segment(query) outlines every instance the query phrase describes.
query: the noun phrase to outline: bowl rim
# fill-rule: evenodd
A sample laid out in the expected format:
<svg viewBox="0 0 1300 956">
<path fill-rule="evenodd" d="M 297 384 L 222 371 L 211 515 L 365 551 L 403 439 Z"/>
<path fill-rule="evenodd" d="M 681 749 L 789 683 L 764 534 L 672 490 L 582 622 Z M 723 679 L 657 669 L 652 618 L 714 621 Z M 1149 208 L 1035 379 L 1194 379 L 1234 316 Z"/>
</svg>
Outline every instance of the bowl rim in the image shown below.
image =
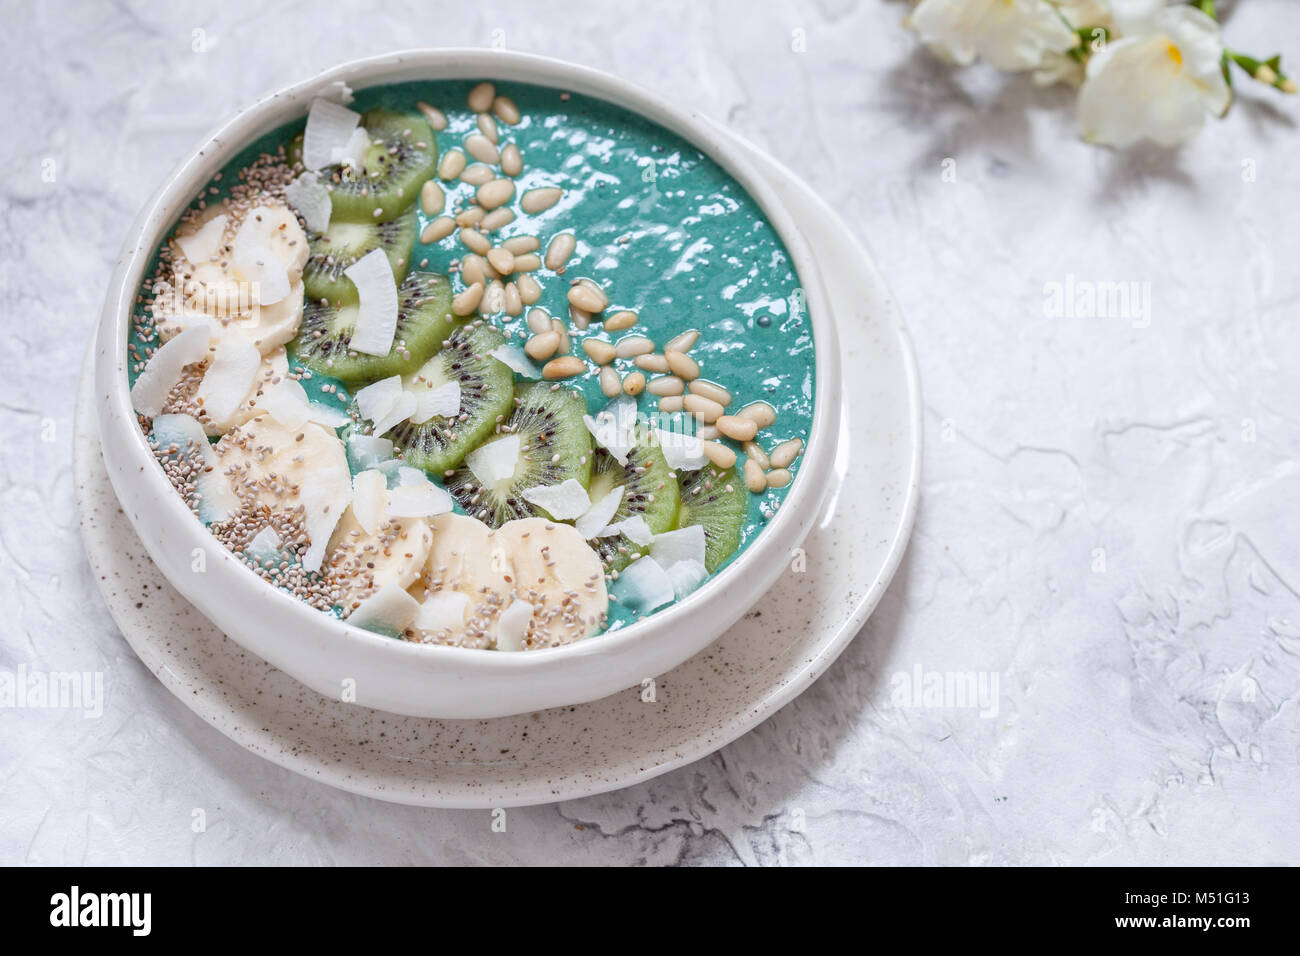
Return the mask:
<svg viewBox="0 0 1300 956">
<path fill-rule="evenodd" d="M 375 655 L 417 655 L 423 662 L 441 658 L 494 670 L 543 669 L 563 659 L 609 654 L 650 637 L 649 632 L 675 626 L 689 627 L 695 611 L 713 600 L 725 600 L 725 587 L 779 543 L 795 548 L 812 524 L 824 498 L 838 431 L 839 389 L 838 341 L 826 294 L 811 249 L 771 186 L 731 143 L 718 137 L 709 119 L 696 110 L 678 106 L 654 92 L 602 70 L 544 55 L 478 48 L 413 48 L 354 59 L 267 92 L 219 122 L 167 175 L 131 225 L 119 255 L 99 326 L 97 348 L 109 351 L 115 378 L 103 399 L 128 427 L 134 447 L 126 454 L 153 463 L 153 455 L 130 403 L 127 347 L 130 318 L 147 263 L 179 214 L 192 203 L 198 184 L 206 184 L 234 153 L 292 118 L 288 115 L 341 82 L 356 90 L 408 80 L 488 80 L 525 83 L 575 92 L 619 106 L 678 135 L 719 165 L 757 203 L 791 258 L 813 334 L 815 375 L 813 418 L 805 447 L 803 463 L 779 509 L 742 553 L 686 598 L 622 628 L 568 644 L 513 654 L 393 639 L 324 614 L 262 579 L 224 547 L 215 550 L 220 559 L 237 565 L 262 599 L 278 601 L 305 626 L 357 643 Z M 159 468 L 142 469 L 159 505 L 170 513 L 162 519 L 197 545 L 210 544 L 211 532 L 184 505 Z M 409 78 L 390 75 L 405 70 Z"/>
</svg>

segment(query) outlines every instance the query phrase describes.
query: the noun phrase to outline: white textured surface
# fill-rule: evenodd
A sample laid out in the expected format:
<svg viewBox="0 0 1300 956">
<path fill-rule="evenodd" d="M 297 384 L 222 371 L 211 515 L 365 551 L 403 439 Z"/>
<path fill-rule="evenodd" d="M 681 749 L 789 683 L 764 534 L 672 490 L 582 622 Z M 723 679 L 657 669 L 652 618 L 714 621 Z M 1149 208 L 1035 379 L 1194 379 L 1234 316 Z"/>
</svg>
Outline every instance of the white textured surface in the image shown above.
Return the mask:
<svg viewBox="0 0 1300 956">
<path fill-rule="evenodd" d="M 1300 785 L 1300 546 L 1296 545 L 1300 416 L 1295 140 L 1300 103 L 1254 90 L 1181 153 L 1095 151 L 1074 142 L 1066 94 L 976 70 L 957 75 L 914 50 L 898 3 L 745 5 L 638 6 L 632 23 L 592 3 L 589 27 L 529 5 L 479 4 L 436 18 L 427 4 L 391 5 L 367 15 L 367 40 L 346 29 L 298 29 L 325 5 L 230 3 L 187 14 L 99 4 L 27 5 L 0 39 L 9 74 L 3 159 L 0 292 L 10 345 L 0 362 L 0 593 L 5 609 L 0 669 L 103 670 L 109 702 L 99 721 L 52 710 L 0 710 L 0 862 L 453 862 L 1296 862 L 1300 835 L 1291 822 Z M 493 833 L 490 814 L 400 808 L 334 792 L 265 763 L 206 727 L 142 668 L 108 619 L 81 551 L 71 493 L 71 411 L 76 372 L 116 249 L 139 204 L 211 122 L 267 88 L 346 58 L 418 42 L 489 45 L 501 29 L 506 45 L 603 66 L 699 107 L 794 167 L 854 218 L 910 319 L 926 389 L 929 435 L 921 513 L 909 558 L 866 631 L 819 683 L 765 725 L 713 757 L 627 792 L 509 813 L 506 833 Z M 919 665 L 927 671 L 997 671 L 1001 690 L 996 720 L 969 710 L 902 709 L 891 702 L 891 676 Z M 1151 282 L 1152 322 L 1044 317 L 1043 284 L 1067 278 Z M 1289 0 L 1256 0 L 1229 21 L 1233 42 L 1249 51 L 1300 53 L 1300 14 Z M 206 808 L 207 833 L 191 832 L 191 811 Z M 807 53 L 790 51 L 794 29 L 806 31 Z M 206 30 L 208 53 L 193 53 L 194 29 Z M 956 159 L 956 182 L 941 179 L 944 158 Z M 1243 183 L 1242 161 L 1253 160 L 1258 179 Z"/>
</svg>

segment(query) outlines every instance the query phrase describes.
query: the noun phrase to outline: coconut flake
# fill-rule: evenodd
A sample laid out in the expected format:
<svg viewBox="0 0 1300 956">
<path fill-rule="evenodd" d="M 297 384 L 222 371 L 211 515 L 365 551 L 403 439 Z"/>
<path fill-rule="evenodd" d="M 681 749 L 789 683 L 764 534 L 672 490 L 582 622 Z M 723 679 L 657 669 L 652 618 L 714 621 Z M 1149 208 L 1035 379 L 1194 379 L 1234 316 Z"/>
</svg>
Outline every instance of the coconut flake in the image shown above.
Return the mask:
<svg viewBox="0 0 1300 956">
<path fill-rule="evenodd" d="M 490 356 L 497 359 L 517 373 L 527 378 L 538 379 L 542 377 L 541 369 L 529 359 L 522 349 L 516 346 L 505 344 L 498 347 L 489 352 Z"/>
<path fill-rule="evenodd" d="M 672 581 L 661 565 L 651 557 L 645 556 L 629 564 L 620 574 L 614 585 L 613 590 L 620 604 L 640 614 L 647 614 L 674 600 L 675 593 Z"/>
<path fill-rule="evenodd" d="M 307 170 L 285 188 L 285 198 L 298 214 L 303 217 L 308 230 L 318 234 L 324 233 L 328 229 L 332 213 L 332 205 L 329 192 L 320 182 L 316 172 Z"/>
<path fill-rule="evenodd" d="M 621 534 L 625 536 L 636 544 L 643 546 L 648 545 L 652 542 L 654 535 L 642 515 L 633 515 L 620 521 L 608 525 L 600 531 L 597 537 L 609 537 Z"/>
<path fill-rule="evenodd" d="M 343 80 L 334 80 L 321 89 L 318 97 L 346 106 L 351 104 L 355 99 L 352 88 Z"/>
<path fill-rule="evenodd" d="M 354 394 L 360 416 L 372 422 L 379 421 L 391 411 L 403 392 L 401 375 L 396 375 L 380 380 L 362 388 Z"/>
<path fill-rule="evenodd" d="M 516 600 L 499 615 L 497 629 L 496 649 L 500 651 L 522 651 L 529 624 L 536 609 L 529 603 Z"/>
<path fill-rule="evenodd" d="M 591 501 L 585 488 L 575 479 L 570 478 L 557 485 L 538 485 L 522 490 L 522 497 L 527 501 L 543 509 L 553 518 L 560 521 L 565 521 L 579 518 L 591 508 Z"/>
<path fill-rule="evenodd" d="M 286 378 L 263 394 L 258 406 L 281 424 L 290 429 L 301 427 L 305 422 L 312 421 L 332 429 L 347 425 L 352 420 L 344 413 L 323 404 L 310 401 L 304 388 L 299 381 Z"/>
<path fill-rule="evenodd" d="M 480 446 L 467 456 L 466 463 L 482 485 L 489 486 L 512 477 L 517 465 L 522 441 L 518 434 L 510 434 L 487 442 Z"/>
<path fill-rule="evenodd" d="M 468 601 L 468 595 L 454 591 L 440 591 L 427 594 L 413 622 L 415 627 L 421 630 L 432 632 L 449 629 L 455 630 L 464 624 L 464 616 Z"/>
<path fill-rule="evenodd" d="M 374 422 L 373 431 L 374 435 L 382 435 L 396 425 L 408 419 L 415 412 L 416 404 L 415 396 L 408 392 L 402 391 L 392 408 L 378 420 Z"/>
<path fill-rule="evenodd" d="M 663 429 L 656 429 L 659 444 L 665 460 L 671 469 L 691 471 L 700 469 L 708 460 L 701 441 L 696 435 Z"/>
<path fill-rule="evenodd" d="M 187 234 L 179 234 L 174 237 L 174 241 L 189 262 L 195 265 L 209 261 L 218 251 L 228 223 L 228 217 L 224 214 L 213 217 L 196 230 Z"/>
<path fill-rule="evenodd" d="M 302 161 L 306 169 L 319 169 L 337 162 L 336 156 L 345 150 L 361 118 L 359 113 L 325 99 L 318 97 L 311 102 L 303 138 Z"/>
<path fill-rule="evenodd" d="M 651 544 L 650 556 L 666 569 L 679 561 L 693 561 L 704 564 L 706 552 L 706 540 L 703 526 L 698 524 L 684 527 L 680 529 L 655 535 Z"/>
<path fill-rule="evenodd" d="M 262 528 L 250 541 L 244 548 L 244 554 L 259 562 L 265 562 L 273 560 L 279 557 L 279 550 L 282 544 L 282 540 L 277 532 L 269 525 Z"/>
<path fill-rule="evenodd" d="M 589 540 L 598 536 L 602 528 L 609 524 L 609 519 L 613 517 L 623 499 L 623 486 L 620 485 L 591 506 L 573 525 L 583 537 Z"/>
<path fill-rule="evenodd" d="M 357 127 L 352 133 L 346 145 L 335 157 L 335 162 L 356 169 L 361 167 L 371 144 L 368 134 L 364 127 Z"/>
<path fill-rule="evenodd" d="M 275 254 L 263 244 L 242 247 L 236 252 L 232 262 L 233 269 L 253 286 L 250 298 L 262 306 L 272 305 L 284 299 L 289 292 L 291 284 L 286 269 Z"/>
<path fill-rule="evenodd" d="M 157 415 L 171 390 L 179 382 L 183 368 L 206 359 L 212 332 L 211 324 L 207 322 L 197 322 L 173 337 L 153 353 L 131 390 L 131 397 L 134 409 L 149 417 Z"/>
<path fill-rule="evenodd" d="M 426 389 L 416 394 L 416 410 L 410 420 L 416 424 L 421 424 L 436 416 L 447 418 L 453 418 L 459 414 L 461 405 L 461 390 L 459 382 L 453 380 L 431 389 Z"/>
<path fill-rule="evenodd" d="M 347 618 L 348 623 L 367 629 L 400 633 L 413 622 L 420 609 L 419 603 L 403 589 L 394 584 L 388 584 L 365 599 Z"/>
<path fill-rule="evenodd" d="M 201 520 L 209 524 L 226 520 L 239 509 L 240 503 L 220 465 L 216 452 L 209 443 L 202 425 L 192 416 L 181 414 L 155 416 L 152 425 L 152 434 L 157 447 L 165 449 L 174 444 L 182 452 L 189 445 L 197 451 L 206 467 L 196 478 L 196 490 L 199 496 L 198 513 Z"/>
<path fill-rule="evenodd" d="M 375 535 L 383 521 L 388 499 L 387 480 L 381 472 L 376 470 L 367 470 L 354 475 L 352 479 L 353 494 L 350 506 L 354 517 L 362 529 L 369 535 Z"/>
<path fill-rule="evenodd" d="M 629 396 L 623 395 L 611 402 L 595 416 L 584 415 L 584 422 L 598 444 L 605 448 L 621 464 L 627 463 L 629 453 L 636 445 L 636 432 L 637 408 L 636 401 Z"/>
<path fill-rule="evenodd" d="M 368 435 L 354 434 L 348 438 L 346 448 L 347 457 L 351 468 L 355 471 L 362 471 L 373 467 L 384 461 L 392 458 L 394 449 L 393 440 Z"/>
<path fill-rule="evenodd" d="M 698 588 L 708 577 L 708 572 L 706 567 L 702 562 L 691 560 L 677 562 L 666 568 L 665 572 L 672 583 L 675 597 L 679 600 L 684 598 Z"/>
<path fill-rule="evenodd" d="M 349 345 L 350 349 L 366 354 L 379 356 L 386 355 L 391 351 L 398 318 L 398 297 L 395 278 L 387 254 L 376 248 L 344 270 L 344 274 L 356 286 L 360 298 L 358 314 Z"/>
<path fill-rule="evenodd" d="M 402 484 L 388 492 L 388 513 L 390 517 L 429 517 L 447 513 L 453 511 L 453 499 L 444 489 L 426 479 L 422 484 Z"/>
<path fill-rule="evenodd" d="M 231 419 L 253 388 L 261 371 L 262 359 L 260 352 L 252 343 L 235 334 L 219 340 L 204 376 L 198 387 L 195 397 L 202 405 L 211 427 L 224 432 L 232 424 Z"/>
</svg>

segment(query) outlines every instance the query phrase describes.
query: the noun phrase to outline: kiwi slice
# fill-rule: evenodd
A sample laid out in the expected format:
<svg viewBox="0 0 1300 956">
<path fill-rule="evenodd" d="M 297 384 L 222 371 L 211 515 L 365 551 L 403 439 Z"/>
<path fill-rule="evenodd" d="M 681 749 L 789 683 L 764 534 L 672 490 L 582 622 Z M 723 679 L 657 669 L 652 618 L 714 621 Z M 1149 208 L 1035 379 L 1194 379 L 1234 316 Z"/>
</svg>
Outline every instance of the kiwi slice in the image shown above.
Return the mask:
<svg viewBox="0 0 1300 956">
<path fill-rule="evenodd" d="M 409 421 L 396 425 L 387 435 L 408 464 L 424 469 L 441 480 L 447 471 L 460 465 L 468 452 L 481 443 L 514 408 L 513 370 L 489 354 L 507 341 L 502 332 L 480 319 L 456 327 L 439 352 L 416 371 L 404 376 L 404 386 L 409 392 L 436 388 L 452 380 L 459 383 L 461 400 L 459 417 L 451 418 L 436 416 L 418 425 Z"/>
<path fill-rule="evenodd" d="M 333 216 L 344 220 L 373 222 L 392 219 L 414 204 L 423 184 L 434 174 L 437 155 L 436 141 L 429 125 L 420 115 L 375 108 L 363 114 L 360 122 L 372 142 L 359 168 L 332 166 L 321 170 L 321 177 L 330 187 Z"/>
<path fill-rule="evenodd" d="M 593 442 L 582 418 L 588 412 L 585 399 L 579 390 L 542 382 L 524 387 L 516 396 L 514 410 L 499 432 L 480 445 L 475 453 L 493 443 L 519 438 L 519 452 L 512 475 L 485 486 L 466 463 L 446 479 L 446 488 L 460 503 L 467 513 L 493 527 L 498 527 L 512 519 L 548 515 L 522 497 L 523 490 L 539 485 L 558 485 L 569 479 L 577 479 L 585 488 L 590 484 L 593 462 Z"/>
<path fill-rule="evenodd" d="M 289 344 L 293 354 L 314 372 L 334 377 L 348 384 L 365 383 L 398 374 L 408 374 L 421 367 L 439 348 L 455 326 L 451 310 L 451 288 L 447 277 L 432 273 L 414 272 L 399 287 L 397 324 L 392 348 L 387 355 L 375 356 L 349 351 L 348 347 L 358 313 L 357 306 L 325 304 L 313 299 L 305 303 L 298 336 Z"/>
<path fill-rule="evenodd" d="M 396 282 L 400 285 L 407 273 L 418 228 L 416 210 L 412 210 L 389 222 L 351 222 L 332 219 L 325 233 L 309 235 L 309 256 L 303 270 L 303 281 L 306 298 L 310 301 L 326 300 L 334 305 L 354 304 L 359 300 L 356 286 L 343 274 L 353 263 L 375 249 L 382 249 L 389 260 Z"/>
<path fill-rule="evenodd" d="M 748 505 L 747 490 L 739 468 L 723 470 L 709 464 L 699 470 L 685 474 L 679 481 L 680 495 L 680 528 L 698 524 L 704 526 L 706 545 L 706 569 L 712 575 L 740 545 L 741 532 L 747 516 Z"/>
<path fill-rule="evenodd" d="M 621 464 L 603 448 L 597 447 L 589 495 L 593 503 L 599 501 L 620 485 L 624 490 L 620 504 L 610 524 L 635 516 L 643 517 L 652 534 L 660 534 L 673 528 L 677 518 L 679 503 L 678 483 L 658 446 L 651 444 L 643 430 L 639 428 L 635 447 L 629 453 L 627 463 Z M 591 541 L 607 570 L 622 570 L 631 560 L 632 555 L 646 552 L 647 546 L 639 545 L 623 534 L 599 538 Z"/>
</svg>

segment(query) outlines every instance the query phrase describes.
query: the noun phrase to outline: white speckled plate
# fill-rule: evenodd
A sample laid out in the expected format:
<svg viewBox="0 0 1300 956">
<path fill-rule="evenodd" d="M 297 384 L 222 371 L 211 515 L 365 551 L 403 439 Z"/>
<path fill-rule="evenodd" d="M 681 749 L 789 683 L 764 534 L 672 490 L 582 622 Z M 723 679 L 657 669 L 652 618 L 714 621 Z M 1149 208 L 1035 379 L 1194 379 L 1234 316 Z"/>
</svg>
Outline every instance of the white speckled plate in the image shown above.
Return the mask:
<svg viewBox="0 0 1300 956">
<path fill-rule="evenodd" d="M 653 703 L 637 687 L 593 703 L 492 720 L 432 720 L 391 715 L 323 698 L 229 640 L 171 588 L 156 570 L 116 502 L 100 454 L 87 365 L 77 400 L 75 472 L 83 539 L 110 612 L 141 659 L 179 699 L 230 739 L 283 767 L 348 791 L 400 803 L 463 808 L 507 807 L 563 800 L 624 787 L 699 759 L 745 733 L 811 685 L 858 632 L 892 578 L 907 544 L 917 503 L 921 449 L 921 396 L 913 358 L 897 309 L 873 264 L 834 212 L 790 172 L 750 147 L 753 159 L 787 203 L 823 264 L 844 354 L 846 409 L 835 468 L 837 484 L 820 522 L 806 540 L 806 571 L 787 573 L 758 606 L 702 653 L 656 681 Z M 838 494 L 851 472 L 852 499 Z"/>
</svg>

